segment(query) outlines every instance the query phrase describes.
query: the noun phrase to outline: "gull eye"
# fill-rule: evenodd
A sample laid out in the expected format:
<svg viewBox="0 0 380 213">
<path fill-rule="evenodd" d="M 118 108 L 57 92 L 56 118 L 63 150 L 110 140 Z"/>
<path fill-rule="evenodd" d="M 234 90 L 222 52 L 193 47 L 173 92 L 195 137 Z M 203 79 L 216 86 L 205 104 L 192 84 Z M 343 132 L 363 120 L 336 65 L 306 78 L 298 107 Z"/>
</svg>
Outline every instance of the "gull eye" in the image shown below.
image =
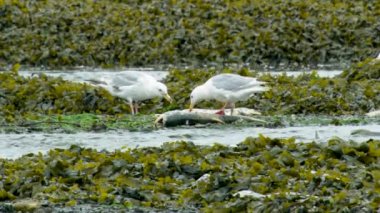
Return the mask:
<svg viewBox="0 0 380 213">
<path fill-rule="evenodd" d="M 162 89 L 157 89 L 161 92 L 162 92 Z"/>
</svg>

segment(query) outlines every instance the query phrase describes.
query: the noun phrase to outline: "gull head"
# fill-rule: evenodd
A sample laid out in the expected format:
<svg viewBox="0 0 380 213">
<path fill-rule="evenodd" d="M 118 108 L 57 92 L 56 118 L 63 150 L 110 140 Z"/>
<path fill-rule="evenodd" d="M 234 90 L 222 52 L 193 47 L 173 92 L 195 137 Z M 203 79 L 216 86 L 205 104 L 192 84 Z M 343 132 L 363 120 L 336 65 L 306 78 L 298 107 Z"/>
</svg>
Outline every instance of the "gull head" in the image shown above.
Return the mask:
<svg viewBox="0 0 380 213">
<path fill-rule="evenodd" d="M 156 89 L 157 96 L 162 97 L 164 97 L 168 102 L 172 103 L 172 100 L 168 93 L 166 85 L 160 82 L 157 82 Z"/>
<path fill-rule="evenodd" d="M 204 85 L 202 85 L 193 89 L 190 96 L 190 104 L 189 111 L 191 112 L 194 106 L 199 102 L 208 98 L 207 94 L 207 87 L 206 89 Z"/>
</svg>

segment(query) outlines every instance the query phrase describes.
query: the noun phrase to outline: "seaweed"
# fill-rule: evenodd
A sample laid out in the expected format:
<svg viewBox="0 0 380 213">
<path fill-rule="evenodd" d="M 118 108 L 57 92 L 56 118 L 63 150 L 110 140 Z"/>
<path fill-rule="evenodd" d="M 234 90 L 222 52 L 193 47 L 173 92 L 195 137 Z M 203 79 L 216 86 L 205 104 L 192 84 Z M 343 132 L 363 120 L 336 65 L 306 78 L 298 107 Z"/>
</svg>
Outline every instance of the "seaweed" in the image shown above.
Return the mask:
<svg viewBox="0 0 380 213">
<path fill-rule="evenodd" d="M 17 63 L 33 66 L 56 67 L 80 65 L 110 67 L 115 66 L 184 65 L 200 67 L 207 65 L 225 66 L 231 64 L 246 64 L 252 67 L 265 66 L 275 67 L 282 65 L 286 67 L 312 66 L 321 63 L 342 63 L 362 60 L 375 54 L 380 47 L 379 32 L 379 3 L 370 0 L 352 1 L 343 0 L 331 1 L 308 0 L 264 1 L 195 1 L 189 2 L 184 0 L 170 1 L 149 0 L 145 1 L 84 1 L 76 0 L 54 1 L 0 1 L 0 66 Z"/>
<path fill-rule="evenodd" d="M 0 159 L 0 168 L 1 180 L 0 189 L 1 199 L 6 203 L 14 199 L 32 199 L 40 203 L 47 202 L 48 206 L 73 206 L 90 204 L 118 206 L 122 209 L 149 208 L 159 211 L 164 209 L 211 212 L 216 210 L 231 211 L 249 211 L 262 212 L 270 210 L 277 211 L 303 211 L 308 210 L 319 211 L 354 211 L 373 212 L 379 210 L 379 186 L 380 140 L 370 140 L 359 143 L 333 138 L 325 143 L 296 143 L 294 138 L 283 139 L 269 138 L 262 135 L 257 138 L 249 137 L 236 146 L 224 146 L 219 144 L 201 146 L 185 141 L 167 142 L 158 147 L 149 147 L 110 151 L 99 151 L 74 145 L 67 149 L 53 149 L 45 154 L 29 154 L 14 160 Z"/>
<path fill-rule="evenodd" d="M 167 111 L 178 109 L 187 109 L 189 101 L 189 95 L 194 87 L 204 82 L 213 75 L 226 72 L 257 77 L 261 80 L 267 82 L 271 89 L 244 102 L 238 102 L 236 106 L 243 106 L 255 109 L 267 116 L 296 115 L 328 115 L 332 116 L 353 115 L 358 116 L 379 108 L 380 104 L 380 86 L 378 73 L 380 73 L 380 60 L 367 60 L 357 64 L 346 70 L 339 76 L 332 78 L 319 77 L 315 72 L 303 74 L 297 77 L 292 77 L 285 74 L 274 76 L 266 74 L 259 75 L 246 68 L 242 68 L 237 70 L 229 68 L 219 69 L 214 68 L 206 69 L 182 69 L 172 68 L 165 80 L 170 94 L 176 99 L 170 104 L 155 99 L 143 102 L 141 110 L 143 114 L 161 113 Z M 124 121 L 131 127 L 136 127 L 140 125 L 147 127 L 146 123 L 154 120 L 152 115 L 147 118 L 142 117 L 139 121 L 128 117 L 129 109 L 124 100 L 111 96 L 105 89 L 85 84 L 72 82 L 42 74 L 25 77 L 18 75 L 19 64 L 17 64 L 9 71 L 0 73 L 0 121 L 1 125 L 14 124 L 21 126 L 39 126 L 33 122 L 41 122 L 46 124 L 54 122 L 61 122 L 54 124 L 63 125 L 67 122 L 59 120 L 61 115 L 89 114 L 89 117 L 83 116 L 74 122 L 83 122 L 79 120 L 90 118 L 91 114 L 109 116 L 108 120 L 113 119 L 116 123 L 119 118 L 124 117 Z M 200 103 L 200 108 L 216 108 L 222 106 L 212 101 Z M 99 123 L 92 122 L 93 129 L 106 129 L 100 118 Z M 334 123 L 339 125 L 339 119 Z M 89 126 L 84 129 L 91 129 Z M 51 119 L 45 116 L 49 115 Z"/>
</svg>

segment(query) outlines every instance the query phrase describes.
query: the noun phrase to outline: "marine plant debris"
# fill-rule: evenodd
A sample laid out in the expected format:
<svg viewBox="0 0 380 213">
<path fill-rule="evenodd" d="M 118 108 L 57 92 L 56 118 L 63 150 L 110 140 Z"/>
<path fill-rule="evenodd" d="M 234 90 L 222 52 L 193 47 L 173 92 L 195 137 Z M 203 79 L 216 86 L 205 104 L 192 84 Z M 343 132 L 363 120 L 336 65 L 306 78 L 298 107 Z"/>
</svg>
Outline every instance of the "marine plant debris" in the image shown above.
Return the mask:
<svg viewBox="0 0 380 213">
<path fill-rule="evenodd" d="M 149 208 L 155 210 L 172 210 L 192 212 L 212 212 L 216 210 L 234 212 L 240 211 L 257 212 L 265 212 L 269 209 L 276 211 L 287 212 L 311 210 L 318 212 L 324 211 L 339 212 L 337 211 L 375 212 L 379 210 L 380 194 L 380 151 L 380 140 L 370 140 L 359 143 L 333 138 L 323 143 L 295 143 L 295 138 L 281 139 L 269 138 L 261 135 L 257 138 L 249 137 L 236 146 L 226 146 L 218 144 L 203 146 L 196 145 L 190 142 L 181 141 L 164 143 L 159 147 L 148 147 L 110 151 L 102 151 L 76 146 L 65 149 L 54 149 L 45 154 L 29 154 L 14 160 L 0 159 L 0 200 L 0 209 L 14 209 L 13 200 L 31 199 L 51 207 L 73 206 L 89 204 L 118 206 L 122 209 L 129 210 L 140 208 Z"/>
<path fill-rule="evenodd" d="M 254 67 L 263 65 L 293 67 L 313 65 L 320 63 L 340 63 L 358 61 L 376 54 L 380 47 L 379 30 L 379 5 L 377 1 L 368 0 L 354 1 L 339 0 L 333 1 L 322 1 L 318 0 L 298 1 L 291 0 L 279 1 L 270 0 L 266 1 L 255 0 L 251 1 L 190 1 L 185 0 L 167 1 L 154 0 L 140 1 L 134 0 L 106 1 L 87 1 L 75 0 L 53 1 L 9 1 L 0 1 L 0 67 L 9 64 L 19 63 L 24 65 L 50 67 L 62 67 L 83 65 L 108 67 L 119 66 L 180 65 L 190 65 L 198 67 L 209 65 L 247 64 Z"/>
</svg>

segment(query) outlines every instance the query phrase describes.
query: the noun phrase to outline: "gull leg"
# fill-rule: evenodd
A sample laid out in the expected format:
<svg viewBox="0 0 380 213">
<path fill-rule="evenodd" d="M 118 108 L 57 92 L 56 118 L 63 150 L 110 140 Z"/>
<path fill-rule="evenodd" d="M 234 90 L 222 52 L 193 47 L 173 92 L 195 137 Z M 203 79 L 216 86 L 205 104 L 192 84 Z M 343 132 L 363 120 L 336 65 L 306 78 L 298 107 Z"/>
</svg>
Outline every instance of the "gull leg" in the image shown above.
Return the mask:
<svg viewBox="0 0 380 213">
<path fill-rule="evenodd" d="M 136 101 L 134 104 L 134 110 L 135 114 L 138 114 L 138 104 Z"/>
<path fill-rule="evenodd" d="M 135 113 L 134 114 L 134 109 L 133 102 L 129 102 L 129 105 L 131 110 L 131 114 L 134 115 Z"/>
<path fill-rule="evenodd" d="M 232 117 L 233 113 L 235 107 L 235 103 L 232 103 L 230 104 L 231 108 L 231 115 Z"/>
</svg>

